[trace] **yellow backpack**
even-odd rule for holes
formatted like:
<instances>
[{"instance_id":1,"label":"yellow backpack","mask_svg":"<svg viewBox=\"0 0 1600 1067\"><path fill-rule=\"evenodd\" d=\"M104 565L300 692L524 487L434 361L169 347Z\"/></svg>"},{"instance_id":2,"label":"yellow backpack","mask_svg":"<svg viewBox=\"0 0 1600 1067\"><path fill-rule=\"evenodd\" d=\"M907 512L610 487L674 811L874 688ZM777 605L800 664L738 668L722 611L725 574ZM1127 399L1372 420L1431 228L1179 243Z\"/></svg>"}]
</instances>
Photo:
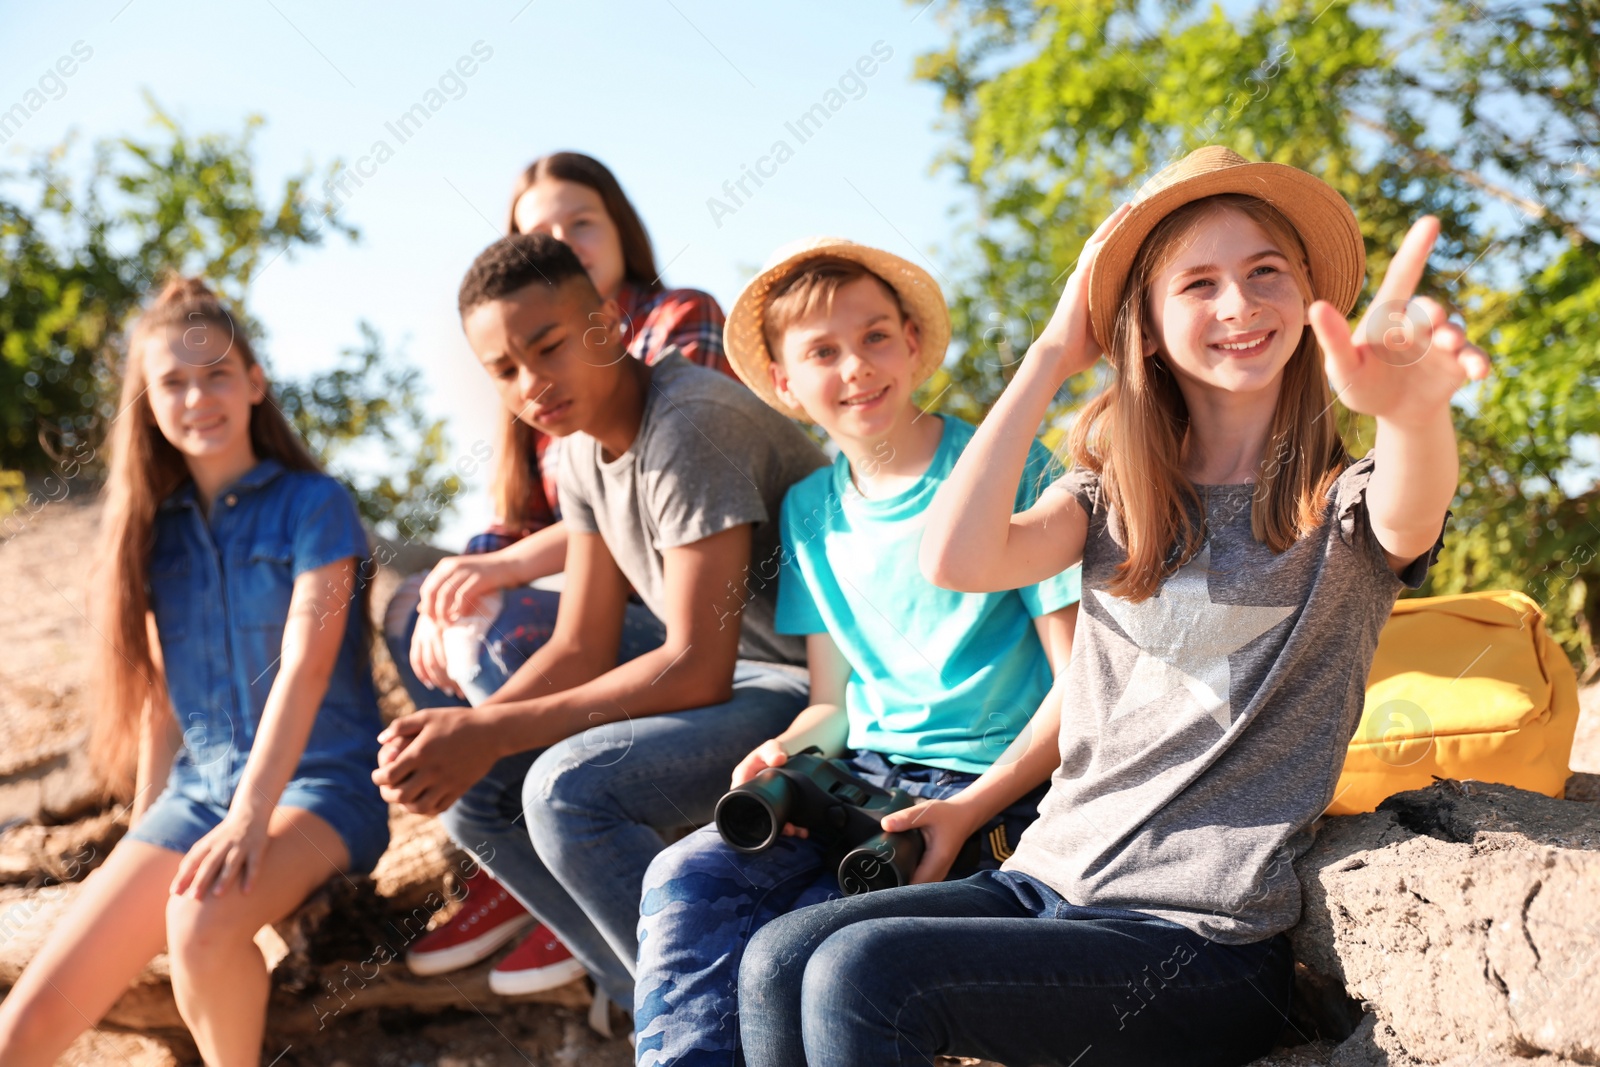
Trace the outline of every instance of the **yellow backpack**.
<instances>
[{"instance_id":1,"label":"yellow backpack","mask_svg":"<svg viewBox=\"0 0 1600 1067\"><path fill-rule=\"evenodd\" d=\"M1507 784L1556 797L1562 796L1579 709L1576 675L1565 653L1547 633L1538 603L1520 592L1496 591L1398 601L1381 634L1368 681L1362 720L1352 740L1328 815L1368 812L1393 793L1429 786L1436 776Z\"/></svg>"}]
</instances>

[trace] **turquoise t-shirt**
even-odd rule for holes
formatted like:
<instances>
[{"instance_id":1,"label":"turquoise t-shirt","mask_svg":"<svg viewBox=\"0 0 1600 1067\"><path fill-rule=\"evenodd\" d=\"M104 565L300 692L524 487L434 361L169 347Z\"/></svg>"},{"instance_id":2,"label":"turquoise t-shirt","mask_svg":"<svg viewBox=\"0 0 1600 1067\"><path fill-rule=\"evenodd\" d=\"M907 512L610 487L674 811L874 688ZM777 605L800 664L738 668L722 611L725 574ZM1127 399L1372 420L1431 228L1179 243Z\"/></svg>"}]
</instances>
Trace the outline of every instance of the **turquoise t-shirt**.
<instances>
[{"instance_id":1,"label":"turquoise t-shirt","mask_svg":"<svg viewBox=\"0 0 1600 1067\"><path fill-rule=\"evenodd\" d=\"M923 578L917 563L924 511L975 433L970 423L941 415L943 434L929 468L915 485L893 498L867 499L854 487L845 456L793 484L784 498L781 513L782 552L775 629L788 634L829 633L854 668L846 690L849 748L883 753L893 760L981 774L996 760L1038 708L1053 678L1032 620L1077 602L1080 592L1078 567L1024 589L988 594L961 593L938 588ZM1026 510L1060 471L1047 449L1035 442L1016 497L1015 511Z\"/></svg>"}]
</instances>

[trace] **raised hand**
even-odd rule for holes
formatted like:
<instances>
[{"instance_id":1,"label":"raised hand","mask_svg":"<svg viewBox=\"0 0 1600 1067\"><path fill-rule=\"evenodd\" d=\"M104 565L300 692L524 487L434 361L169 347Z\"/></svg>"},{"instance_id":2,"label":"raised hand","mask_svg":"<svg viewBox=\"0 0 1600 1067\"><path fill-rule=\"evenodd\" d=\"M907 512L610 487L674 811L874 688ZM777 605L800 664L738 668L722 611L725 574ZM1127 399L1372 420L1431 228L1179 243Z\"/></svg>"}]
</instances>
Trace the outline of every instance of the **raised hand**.
<instances>
[{"instance_id":1,"label":"raised hand","mask_svg":"<svg viewBox=\"0 0 1600 1067\"><path fill-rule=\"evenodd\" d=\"M1102 221L1083 248L1076 266L1066 283L1056 308L1047 324L1029 349L1048 361L1052 378L1057 384L1093 366L1103 353L1103 343L1110 339L1096 339L1090 322L1089 305L1089 277L1092 266L1108 235L1131 207L1124 203Z\"/></svg>"},{"instance_id":2,"label":"raised hand","mask_svg":"<svg viewBox=\"0 0 1600 1067\"><path fill-rule=\"evenodd\" d=\"M1324 301L1314 302L1307 315L1324 353L1325 369L1335 396L1350 410L1400 424L1417 425L1436 418L1465 380L1483 380L1491 369L1487 354L1467 340L1461 328L1448 322L1448 311L1434 300L1413 296L1439 232L1438 219L1427 215L1411 227L1390 265L1375 298L1353 332L1338 309Z\"/></svg>"}]
</instances>

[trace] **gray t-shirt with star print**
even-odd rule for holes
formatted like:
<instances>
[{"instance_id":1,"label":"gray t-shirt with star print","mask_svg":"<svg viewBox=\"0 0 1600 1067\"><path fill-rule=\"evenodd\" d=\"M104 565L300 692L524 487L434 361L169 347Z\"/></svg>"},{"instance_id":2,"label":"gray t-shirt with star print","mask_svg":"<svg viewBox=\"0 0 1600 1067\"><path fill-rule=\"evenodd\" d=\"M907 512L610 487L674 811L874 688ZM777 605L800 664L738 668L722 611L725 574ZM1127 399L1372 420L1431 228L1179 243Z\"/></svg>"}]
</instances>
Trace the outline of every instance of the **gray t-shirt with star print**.
<instances>
[{"instance_id":1,"label":"gray t-shirt with star print","mask_svg":"<svg viewBox=\"0 0 1600 1067\"><path fill-rule=\"evenodd\" d=\"M1377 639L1402 588L1420 586L1440 545L1395 576L1370 526L1364 494L1374 466L1370 456L1346 467L1332 487L1323 525L1280 555L1252 538L1250 484L1202 487L1208 537L1201 551L1140 604L1104 592L1124 556L1092 472L1074 469L1051 489L1072 492L1090 518L1082 565L1082 605L1064 699L1060 746L1062 759L1036 821L1003 867L1037 877L1074 904L1136 910L1177 923L1224 944L1262 940L1297 923L1301 889L1291 864L1312 844L1311 824L1330 804L1359 715Z\"/></svg>"}]
</instances>

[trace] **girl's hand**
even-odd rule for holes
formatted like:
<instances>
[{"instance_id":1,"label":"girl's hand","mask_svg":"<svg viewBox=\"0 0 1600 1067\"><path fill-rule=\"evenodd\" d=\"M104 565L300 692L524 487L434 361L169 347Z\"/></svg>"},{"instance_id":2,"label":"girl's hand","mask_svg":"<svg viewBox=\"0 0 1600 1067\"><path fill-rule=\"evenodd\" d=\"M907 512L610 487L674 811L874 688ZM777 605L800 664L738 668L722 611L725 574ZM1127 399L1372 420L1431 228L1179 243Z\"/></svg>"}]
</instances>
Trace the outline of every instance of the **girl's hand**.
<instances>
[{"instance_id":1,"label":"girl's hand","mask_svg":"<svg viewBox=\"0 0 1600 1067\"><path fill-rule=\"evenodd\" d=\"M429 572L420 589L418 611L441 624L453 622L472 611L482 596L510 585L499 552L448 557L442 560Z\"/></svg>"},{"instance_id":2,"label":"girl's hand","mask_svg":"<svg viewBox=\"0 0 1600 1067\"><path fill-rule=\"evenodd\" d=\"M1325 301L1316 301L1309 309L1310 322L1324 353L1326 372L1335 395L1348 409L1399 424L1421 424L1437 418L1464 381L1485 379L1491 369L1487 354L1468 342L1461 328L1448 322L1448 312L1433 299L1413 297L1440 229L1437 218L1426 216L1413 225L1391 263L1373 302L1353 333L1339 311Z\"/></svg>"},{"instance_id":3,"label":"girl's hand","mask_svg":"<svg viewBox=\"0 0 1600 1067\"><path fill-rule=\"evenodd\" d=\"M1110 340L1095 338L1090 320L1088 280L1092 266L1110 232L1129 210L1131 204L1122 204L1099 225L1083 248L1076 266L1067 281L1057 306L1051 318L1029 349L1030 354L1037 351L1049 370L1049 379L1057 385L1068 378L1092 367L1103 353L1103 343Z\"/></svg>"},{"instance_id":4,"label":"girl's hand","mask_svg":"<svg viewBox=\"0 0 1600 1067\"><path fill-rule=\"evenodd\" d=\"M966 806L938 799L927 800L884 816L879 824L887 832L921 830L925 845L922 857L912 876L911 885L943 880L967 839L976 831L981 823L974 823L972 813Z\"/></svg>"},{"instance_id":5,"label":"girl's hand","mask_svg":"<svg viewBox=\"0 0 1600 1067\"><path fill-rule=\"evenodd\" d=\"M172 895L181 895L191 890L195 899L201 899L209 890L212 896L221 896L235 879L239 880L241 893L248 894L255 883L267 842L270 814L258 816L240 813L231 809L222 821L193 845L183 858L170 888Z\"/></svg>"},{"instance_id":6,"label":"girl's hand","mask_svg":"<svg viewBox=\"0 0 1600 1067\"><path fill-rule=\"evenodd\" d=\"M428 687L465 698L447 672L447 659L443 638L443 625L430 616L419 612L410 647L410 665L415 676Z\"/></svg>"}]
</instances>

